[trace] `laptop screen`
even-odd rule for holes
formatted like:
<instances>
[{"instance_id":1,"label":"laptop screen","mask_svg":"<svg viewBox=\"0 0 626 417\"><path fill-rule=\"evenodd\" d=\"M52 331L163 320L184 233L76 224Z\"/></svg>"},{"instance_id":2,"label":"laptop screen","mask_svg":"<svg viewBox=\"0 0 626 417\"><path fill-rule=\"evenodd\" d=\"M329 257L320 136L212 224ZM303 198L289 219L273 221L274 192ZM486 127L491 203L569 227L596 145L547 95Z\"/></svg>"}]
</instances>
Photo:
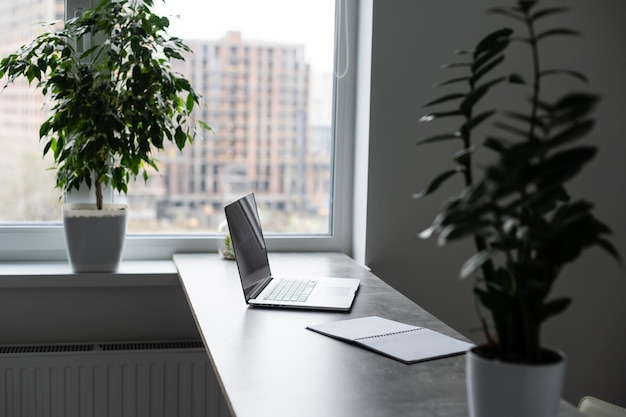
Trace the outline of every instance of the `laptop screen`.
<instances>
[{"instance_id":1,"label":"laptop screen","mask_svg":"<svg viewBox=\"0 0 626 417\"><path fill-rule=\"evenodd\" d=\"M256 296L265 286L271 275L267 254L254 194L250 193L224 207L232 243L246 301Z\"/></svg>"}]
</instances>

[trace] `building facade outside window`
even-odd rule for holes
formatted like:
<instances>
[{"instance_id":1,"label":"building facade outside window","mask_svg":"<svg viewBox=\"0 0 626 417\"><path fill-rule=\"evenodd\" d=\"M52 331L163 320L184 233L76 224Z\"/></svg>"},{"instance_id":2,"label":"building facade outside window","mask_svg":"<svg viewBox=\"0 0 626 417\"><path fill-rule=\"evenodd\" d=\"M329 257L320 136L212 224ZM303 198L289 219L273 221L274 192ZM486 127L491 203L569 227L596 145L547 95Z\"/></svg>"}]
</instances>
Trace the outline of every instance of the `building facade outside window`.
<instances>
[{"instance_id":1,"label":"building facade outside window","mask_svg":"<svg viewBox=\"0 0 626 417\"><path fill-rule=\"evenodd\" d=\"M183 38L193 51L184 62L176 62L174 68L185 75L203 97L203 105L194 115L210 124L215 132L206 134L181 152L172 147L158 156L160 169L145 184L141 179L130 187L127 199L129 206L129 242L132 253L133 239L144 242L153 239L148 246L172 246L156 253L175 252L182 239L192 239L184 247L214 235L224 218L222 205L249 191L256 192L265 231L284 240L314 238L318 247L337 248L339 211L350 200L341 196L342 178L350 175L350 167L336 166L337 152L350 152L349 137L334 133L350 131L336 124L349 123L350 118L343 117L336 100L353 82L349 76L338 80L334 75L334 63L348 62L336 45L347 44L348 39L335 39L337 13L343 11L342 21L356 14L356 7L332 0L312 0L293 2L284 0L211 2L197 0L155 1L155 10L171 19L170 33ZM0 183L0 252L12 237L28 239L40 232L46 237L60 234L60 196L54 185L54 172L47 169L52 161L42 159L38 138L39 126L46 116L46 104L40 93L21 80L0 93ZM43 30L37 23L63 19L66 1L72 8L73 0L15 0L0 4L1 56L11 53ZM153 257L143 249L137 257ZM4 254L0 258L11 259L12 255Z\"/></svg>"}]
</instances>

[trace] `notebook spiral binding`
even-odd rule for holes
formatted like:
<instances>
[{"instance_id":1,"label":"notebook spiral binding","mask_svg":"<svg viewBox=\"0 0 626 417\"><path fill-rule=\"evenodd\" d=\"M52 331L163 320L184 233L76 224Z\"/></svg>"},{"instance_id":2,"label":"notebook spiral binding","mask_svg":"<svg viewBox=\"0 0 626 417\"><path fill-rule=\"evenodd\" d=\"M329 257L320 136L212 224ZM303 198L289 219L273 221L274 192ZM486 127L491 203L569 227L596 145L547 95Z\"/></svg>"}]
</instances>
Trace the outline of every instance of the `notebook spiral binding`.
<instances>
[{"instance_id":1,"label":"notebook spiral binding","mask_svg":"<svg viewBox=\"0 0 626 417\"><path fill-rule=\"evenodd\" d=\"M364 337L358 338L354 340L362 340L378 338L386 337L394 335L402 334L421 330L426 329L423 327L417 327L419 328L410 329L402 331L394 332L383 334Z\"/></svg>"}]
</instances>

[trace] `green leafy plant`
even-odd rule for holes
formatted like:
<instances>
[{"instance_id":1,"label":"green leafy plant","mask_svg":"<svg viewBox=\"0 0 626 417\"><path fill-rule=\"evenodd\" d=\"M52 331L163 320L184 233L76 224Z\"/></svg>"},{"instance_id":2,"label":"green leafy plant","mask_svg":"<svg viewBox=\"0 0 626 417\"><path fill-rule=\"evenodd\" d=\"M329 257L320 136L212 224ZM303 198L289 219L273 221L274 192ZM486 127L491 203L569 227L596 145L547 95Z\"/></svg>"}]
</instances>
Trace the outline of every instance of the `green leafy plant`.
<instances>
[{"instance_id":1,"label":"green leafy plant","mask_svg":"<svg viewBox=\"0 0 626 417\"><path fill-rule=\"evenodd\" d=\"M183 76L172 71L170 61L183 59L183 53L190 50L182 40L167 34L168 19L152 13L153 0L101 0L97 6L66 22L62 29L45 33L0 61L0 77L8 76L7 86L19 77L24 77L39 88L53 103L51 115L40 127L40 139L44 144L43 154L53 154L56 169L56 186L67 193L84 185L95 188L98 209L102 208L102 187L107 184L119 192L127 193L129 181L141 175L147 181L149 169L158 170L154 152L163 149L168 141L180 149L194 140L200 128L211 130L205 122L194 123L191 114L201 99Z\"/></svg>"},{"instance_id":2,"label":"green leafy plant","mask_svg":"<svg viewBox=\"0 0 626 417\"><path fill-rule=\"evenodd\" d=\"M536 0L518 0L514 7L489 9L491 13L508 18L522 25L524 34L518 35L511 28L503 28L487 35L473 49L458 52L465 60L444 67L464 73L437 85L459 89L428 102L424 106L443 108L421 117L422 123L453 118L462 120L458 130L430 136L419 141L419 145L452 141L460 142L460 149L454 156L455 166L435 177L425 191L414 196L418 198L431 194L452 177L461 176L464 182L464 190L446 201L430 227L419 235L424 239L436 234L440 245L464 238L472 238L477 251L461 266L461 278L475 277L474 293L479 304L490 313L490 321L479 308L486 343L484 351L507 361L532 363L548 361L547 351L541 346L540 329L545 320L564 311L571 302L569 298L550 299L551 288L565 265L576 260L586 248L598 245L619 261L619 255L607 237L612 231L592 215L592 204L584 200L572 198L566 189L566 183L577 175L596 153L597 147L576 143L591 131L594 125L591 115L598 100L597 96L584 92L571 92L550 101L543 95L545 84L556 78L569 77L583 83L588 81L582 73L567 69L541 68L539 48L547 38L578 35L576 31L565 28L538 29L546 20L567 10L560 7L541 8ZM498 90L498 97L506 97L512 89L528 88L527 110L481 109L482 105L493 90ZM530 73L528 77L515 73L502 75L502 65L514 42L527 46ZM474 137L477 129L484 127L486 121L492 122L493 133L484 135L483 146L491 152L489 162L476 167Z\"/></svg>"}]
</instances>

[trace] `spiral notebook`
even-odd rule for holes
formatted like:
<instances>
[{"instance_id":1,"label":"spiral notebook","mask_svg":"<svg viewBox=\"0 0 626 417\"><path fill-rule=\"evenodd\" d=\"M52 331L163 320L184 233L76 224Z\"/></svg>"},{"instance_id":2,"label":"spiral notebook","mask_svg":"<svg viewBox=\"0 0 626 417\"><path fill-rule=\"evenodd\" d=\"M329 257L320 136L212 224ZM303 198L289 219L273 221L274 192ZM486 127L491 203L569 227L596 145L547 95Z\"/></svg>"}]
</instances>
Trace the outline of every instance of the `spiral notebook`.
<instances>
[{"instance_id":1,"label":"spiral notebook","mask_svg":"<svg viewBox=\"0 0 626 417\"><path fill-rule=\"evenodd\" d=\"M361 318L337 321L328 323L307 326L307 329L333 338L352 343L408 364L444 357L462 354L475 345L453 338L423 327L414 326L376 316L369 316Z\"/></svg>"}]
</instances>

